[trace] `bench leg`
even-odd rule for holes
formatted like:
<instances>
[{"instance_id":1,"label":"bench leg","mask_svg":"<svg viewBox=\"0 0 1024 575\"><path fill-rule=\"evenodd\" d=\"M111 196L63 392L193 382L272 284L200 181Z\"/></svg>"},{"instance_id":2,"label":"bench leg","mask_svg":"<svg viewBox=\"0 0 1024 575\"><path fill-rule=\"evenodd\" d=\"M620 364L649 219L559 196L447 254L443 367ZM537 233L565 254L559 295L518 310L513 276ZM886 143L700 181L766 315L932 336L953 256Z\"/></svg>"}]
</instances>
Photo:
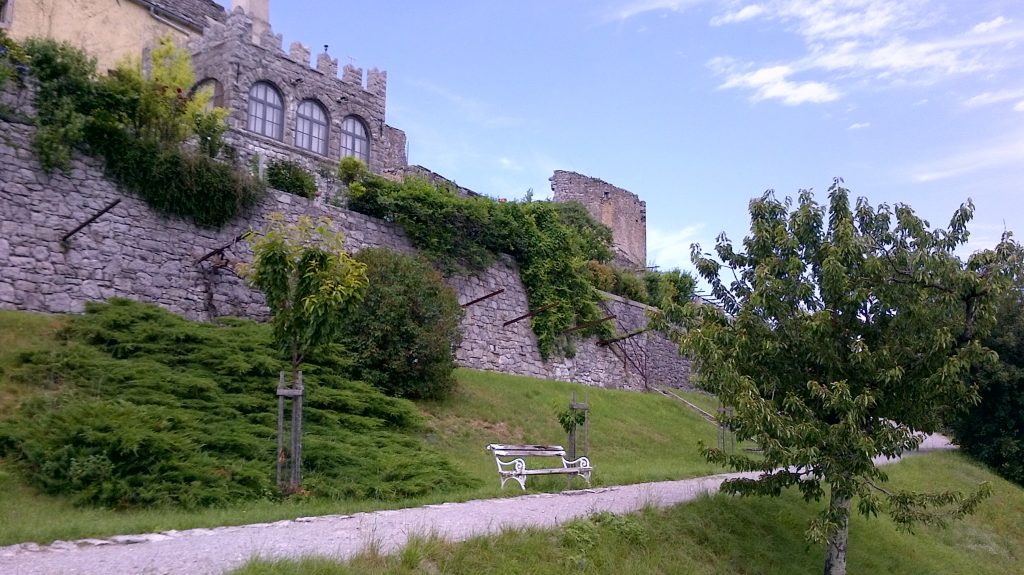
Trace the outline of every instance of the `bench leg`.
<instances>
[{"instance_id":1,"label":"bench leg","mask_svg":"<svg viewBox=\"0 0 1024 575\"><path fill-rule=\"evenodd\" d=\"M509 475L501 477L501 488L503 489L505 485L508 480L516 480L520 485L522 490L525 491L525 484L526 476L515 476Z\"/></svg>"}]
</instances>

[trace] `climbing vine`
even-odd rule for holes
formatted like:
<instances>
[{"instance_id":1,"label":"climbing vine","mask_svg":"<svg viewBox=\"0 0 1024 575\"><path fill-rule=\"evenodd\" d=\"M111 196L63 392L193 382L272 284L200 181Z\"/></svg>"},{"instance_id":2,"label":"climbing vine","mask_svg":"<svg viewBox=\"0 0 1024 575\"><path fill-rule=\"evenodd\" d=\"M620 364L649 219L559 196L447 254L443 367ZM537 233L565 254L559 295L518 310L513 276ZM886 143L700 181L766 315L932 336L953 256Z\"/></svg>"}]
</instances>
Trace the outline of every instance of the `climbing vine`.
<instances>
[{"instance_id":1,"label":"climbing vine","mask_svg":"<svg viewBox=\"0 0 1024 575\"><path fill-rule=\"evenodd\" d=\"M244 171L214 159L221 149L226 111L219 108L206 109L211 94L203 91L189 92L194 80L188 53L165 37L153 51L149 77L143 75L140 62L123 64L103 77L96 72L96 62L77 47L47 39L29 39L23 44L28 70L38 83L35 99L37 112L34 148L44 170L69 169L73 151L79 149L104 158L107 173L128 191L137 194L159 211L193 220L198 226L219 227L259 200L266 187ZM196 139L196 149L183 144Z\"/></svg>"},{"instance_id":2,"label":"climbing vine","mask_svg":"<svg viewBox=\"0 0 1024 575\"><path fill-rule=\"evenodd\" d=\"M599 305L602 296L593 289L586 270L586 262L592 259L610 259L611 234L607 227L594 221L581 206L566 207L557 203L541 201L500 202L484 197L463 197L450 190L437 187L421 179L410 178L401 183L368 174L349 165L346 169L349 181L350 207L357 211L395 222L402 227L415 246L428 254L445 273L481 271L494 262L500 253L508 254L516 261L526 290L530 309L540 311L530 319L544 359L556 354L571 356L575 353L572 336L598 335L607 337L613 334L612 323L599 321L605 316Z\"/></svg>"}]
</instances>

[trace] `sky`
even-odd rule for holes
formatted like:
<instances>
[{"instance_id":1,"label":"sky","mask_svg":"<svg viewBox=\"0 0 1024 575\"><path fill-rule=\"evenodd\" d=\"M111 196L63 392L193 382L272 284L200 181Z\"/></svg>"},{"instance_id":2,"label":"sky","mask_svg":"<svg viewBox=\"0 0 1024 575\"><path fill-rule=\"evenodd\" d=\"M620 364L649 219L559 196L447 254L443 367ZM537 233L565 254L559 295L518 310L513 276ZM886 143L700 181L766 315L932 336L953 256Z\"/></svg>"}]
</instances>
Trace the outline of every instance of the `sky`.
<instances>
[{"instance_id":1,"label":"sky","mask_svg":"<svg viewBox=\"0 0 1024 575\"><path fill-rule=\"evenodd\" d=\"M551 197L549 178L555 169L573 170L637 193L647 204L648 264L690 270L690 243L710 249L720 231L739 242L749 230L748 202L770 188L781 198L811 188L822 203L834 178L841 177L853 197L865 196L872 203L907 203L935 226L945 226L956 209L970 198L977 207L966 252L993 246L1005 229L1024 234L1024 0L516 0L361 1L271 0L271 23L286 45L298 40L321 52L324 44L339 63L388 71L387 122L408 134L410 163L423 165L481 194L503 198Z\"/></svg>"}]
</instances>

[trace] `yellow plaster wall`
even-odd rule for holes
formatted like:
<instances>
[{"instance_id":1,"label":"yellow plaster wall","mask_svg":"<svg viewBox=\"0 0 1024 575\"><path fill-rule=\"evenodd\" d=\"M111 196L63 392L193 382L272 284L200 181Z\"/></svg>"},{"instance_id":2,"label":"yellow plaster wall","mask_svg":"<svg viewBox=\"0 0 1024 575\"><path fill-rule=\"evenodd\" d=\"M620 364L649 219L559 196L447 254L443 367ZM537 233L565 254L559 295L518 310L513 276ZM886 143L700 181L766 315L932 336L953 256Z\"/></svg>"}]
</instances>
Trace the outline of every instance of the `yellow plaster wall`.
<instances>
[{"instance_id":1,"label":"yellow plaster wall","mask_svg":"<svg viewBox=\"0 0 1024 575\"><path fill-rule=\"evenodd\" d=\"M17 40L37 36L49 37L69 42L83 49L98 60L98 71L105 72L126 57L139 58L144 47L165 34L170 34L178 39L185 39L186 35L153 17L146 8L129 0L13 0L13 17L8 33Z\"/></svg>"}]
</instances>

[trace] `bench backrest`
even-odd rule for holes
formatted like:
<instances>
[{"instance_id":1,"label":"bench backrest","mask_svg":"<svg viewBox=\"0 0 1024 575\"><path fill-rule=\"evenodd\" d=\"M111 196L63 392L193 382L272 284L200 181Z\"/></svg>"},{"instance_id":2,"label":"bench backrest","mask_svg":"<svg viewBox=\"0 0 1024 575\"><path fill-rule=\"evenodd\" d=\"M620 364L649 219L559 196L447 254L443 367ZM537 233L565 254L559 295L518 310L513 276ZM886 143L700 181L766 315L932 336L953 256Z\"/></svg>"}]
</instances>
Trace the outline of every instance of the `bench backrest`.
<instances>
[{"instance_id":1,"label":"bench backrest","mask_svg":"<svg viewBox=\"0 0 1024 575\"><path fill-rule=\"evenodd\" d=\"M495 456L536 457L559 456L564 457L566 453L563 447L558 445L520 445L498 444L490 444L486 448L494 453Z\"/></svg>"}]
</instances>

